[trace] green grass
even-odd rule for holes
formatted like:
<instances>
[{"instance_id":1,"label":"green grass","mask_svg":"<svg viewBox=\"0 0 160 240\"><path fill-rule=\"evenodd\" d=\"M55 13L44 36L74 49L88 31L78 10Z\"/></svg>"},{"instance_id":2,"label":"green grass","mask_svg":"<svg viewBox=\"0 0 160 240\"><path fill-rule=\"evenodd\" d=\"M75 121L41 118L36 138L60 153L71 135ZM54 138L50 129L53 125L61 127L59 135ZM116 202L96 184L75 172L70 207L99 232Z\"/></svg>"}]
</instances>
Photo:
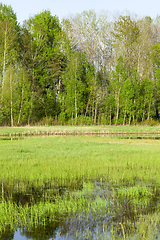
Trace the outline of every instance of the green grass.
<instances>
[{"instance_id":1,"label":"green grass","mask_svg":"<svg viewBox=\"0 0 160 240\"><path fill-rule=\"evenodd\" d=\"M28 229L49 224L53 224L57 216L63 219L70 218L71 225L82 226L82 222L86 227L84 232L74 232L82 236L78 239L93 239L93 227L87 228L91 222L91 217L96 227L97 231L101 237L96 239L108 239L107 230L112 234L113 229L113 236L109 239L124 239L122 228L123 225L126 239L133 233L133 239L153 239L159 231L157 227L160 221L160 205L157 201L154 209L152 209L152 204L160 195L160 141L156 140L120 139L116 137L107 136L103 137L93 136L50 136L34 137L17 140L0 141L0 168L1 188L0 195L2 199L0 206L0 232L9 224L14 228L18 226ZM26 202L21 203L18 199L19 194L22 198L26 198ZM128 213L128 210L135 222L134 224Z\"/></svg>"},{"instance_id":2,"label":"green grass","mask_svg":"<svg viewBox=\"0 0 160 240\"><path fill-rule=\"evenodd\" d=\"M77 178L83 179L84 178L91 179L104 178L113 183L117 183L127 181L134 182L135 180L141 182L152 182L160 184L160 178L159 174L160 170L160 141L148 140L131 140L119 139L108 137L86 137L82 136L76 137L50 137L30 138L14 141L0 141L0 167L1 171L0 176L4 179L11 179L35 181L36 180L42 181L46 179L50 180L56 178L65 179L63 180L72 179L73 181Z\"/></svg>"}]
</instances>

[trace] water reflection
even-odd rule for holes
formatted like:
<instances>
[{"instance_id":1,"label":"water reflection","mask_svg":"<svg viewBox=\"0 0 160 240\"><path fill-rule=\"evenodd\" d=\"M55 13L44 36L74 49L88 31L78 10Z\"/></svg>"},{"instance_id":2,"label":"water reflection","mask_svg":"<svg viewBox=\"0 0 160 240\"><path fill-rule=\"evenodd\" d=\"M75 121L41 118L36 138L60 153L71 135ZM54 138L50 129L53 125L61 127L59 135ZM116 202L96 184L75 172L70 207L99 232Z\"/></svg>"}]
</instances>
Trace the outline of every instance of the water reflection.
<instances>
[{"instance_id":1,"label":"water reflection","mask_svg":"<svg viewBox=\"0 0 160 240\"><path fill-rule=\"evenodd\" d=\"M22 233L19 229L15 231L13 240L33 240L33 238L29 238L23 234Z\"/></svg>"},{"instance_id":2,"label":"water reflection","mask_svg":"<svg viewBox=\"0 0 160 240\"><path fill-rule=\"evenodd\" d=\"M70 133L57 132L57 133L48 134L50 133L45 134L40 134L36 135L30 134L32 135L26 134L28 135L20 134L16 135L16 134L12 136L0 136L0 140L10 141L15 140L22 140L26 138L38 138L42 137L61 136L92 136L107 137L105 136L112 137L122 139L137 139L148 140L146 139L155 140L160 140L160 134L158 133L150 133L152 134L146 133L139 133L141 134L135 133L107 133L102 132L86 133L80 132L74 133Z\"/></svg>"},{"instance_id":3,"label":"water reflection","mask_svg":"<svg viewBox=\"0 0 160 240\"><path fill-rule=\"evenodd\" d=\"M160 136L159 134L151 135L141 134L143 135L133 134L108 134L101 133L87 134L87 135L84 133L85 134L80 134L80 136L92 136L104 137L108 136L109 137L121 139L132 139L149 140L160 140ZM36 136L29 136L9 137L1 137L0 135L0 141L11 141L22 140L28 138L37 138L44 137L44 135L40 135ZM68 135L63 134L63 136L79 136L79 134L66 134ZM45 135L45 137L49 137L53 136L54 137L55 135ZM58 136L62 136L62 134L56 134L57 137Z\"/></svg>"},{"instance_id":4,"label":"water reflection","mask_svg":"<svg viewBox=\"0 0 160 240\"><path fill-rule=\"evenodd\" d=\"M37 229L37 230L35 229L29 232L29 231L22 230L18 229L15 231L14 231L9 228L8 229L4 231L1 235L1 240L65 240L70 239L70 240L74 239L70 236L69 238L62 234L60 228L57 228L59 229L52 231L54 230L52 230L49 235L48 229L40 229L42 230Z\"/></svg>"},{"instance_id":5,"label":"water reflection","mask_svg":"<svg viewBox=\"0 0 160 240\"><path fill-rule=\"evenodd\" d=\"M149 192L153 192L155 185L147 186L148 191L145 195L141 195L143 188L142 186L141 191L137 197L128 195L128 196L122 195L123 191L127 191L127 185L114 185L110 186L108 183L104 183L97 181L93 181L86 184L85 188L79 191L70 192L70 196L75 197L75 199L82 197L86 199L86 204L88 200L92 200L89 209L82 210L73 215L57 216L54 221L46 221L46 225L40 224L35 227L34 226L29 229L17 229L15 232L8 226L1 236L1 240L36 240L71 240L75 239L79 240L86 239L112 239L112 234L113 230L117 234L115 239L124 239L122 225L125 229L125 233L129 236L133 236L136 229L138 229L137 224L141 215L147 216L148 214L155 213L158 209L157 204L159 203L160 191L160 186L157 186L157 191L154 190L154 195L150 196ZM158 237L160 234L160 230L157 224L155 233ZM92 183L93 189L87 189L86 186L90 187ZM129 187L128 189L134 190L136 187ZM132 202L137 198L137 204ZM143 189L147 189L145 185ZM157 222L158 225L160 222Z\"/></svg>"}]
</instances>

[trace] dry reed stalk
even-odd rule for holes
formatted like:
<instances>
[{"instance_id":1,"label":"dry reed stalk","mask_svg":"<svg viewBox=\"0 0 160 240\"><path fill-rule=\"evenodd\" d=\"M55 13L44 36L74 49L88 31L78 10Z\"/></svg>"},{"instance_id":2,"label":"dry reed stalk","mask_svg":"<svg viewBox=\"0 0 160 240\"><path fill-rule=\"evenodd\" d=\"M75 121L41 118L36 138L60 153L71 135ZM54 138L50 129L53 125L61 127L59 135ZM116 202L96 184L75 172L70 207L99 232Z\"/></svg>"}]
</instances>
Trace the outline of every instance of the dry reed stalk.
<instances>
[{"instance_id":1,"label":"dry reed stalk","mask_svg":"<svg viewBox=\"0 0 160 240\"><path fill-rule=\"evenodd\" d=\"M122 231L124 239L125 240L126 239L125 236L124 228L122 223L120 221L119 225L120 224Z\"/></svg>"}]
</instances>

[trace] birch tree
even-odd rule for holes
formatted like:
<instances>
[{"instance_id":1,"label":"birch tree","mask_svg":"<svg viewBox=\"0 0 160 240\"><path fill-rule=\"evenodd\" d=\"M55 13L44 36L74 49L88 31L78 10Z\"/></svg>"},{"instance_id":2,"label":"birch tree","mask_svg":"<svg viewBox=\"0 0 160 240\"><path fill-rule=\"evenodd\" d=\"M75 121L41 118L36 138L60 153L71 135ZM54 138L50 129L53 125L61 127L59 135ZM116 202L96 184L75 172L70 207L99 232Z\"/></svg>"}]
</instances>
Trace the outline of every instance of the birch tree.
<instances>
[{"instance_id":1,"label":"birch tree","mask_svg":"<svg viewBox=\"0 0 160 240\"><path fill-rule=\"evenodd\" d=\"M128 69L129 78L131 77L132 71L135 68L137 68L137 55L135 51L136 50L136 46L139 36L139 26L138 28L137 22L131 19L130 16L120 16L117 21L114 22L114 30L113 34L115 43L114 46L116 55L115 56L116 58L120 56L118 55L122 55L125 62L126 66Z\"/></svg>"},{"instance_id":2,"label":"birch tree","mask_svg":"<svg viewBox=\"0 0 160 240\"><path fill-rule=\"evenodd\" d=\"M82 61L80 54L77 52L71 52L70 55L69 62L65 72L64 73L62 77L63 82L65 91L63 100L67 115L72 119L72 125L73 123L73 119L75 119L75 123L76 125L77 121L78 114L82 112L83 106L83 98L85 90L85 86L83 80L83 75L82 77L83 72L83 68Z\"/></svg>"}]
</instances>

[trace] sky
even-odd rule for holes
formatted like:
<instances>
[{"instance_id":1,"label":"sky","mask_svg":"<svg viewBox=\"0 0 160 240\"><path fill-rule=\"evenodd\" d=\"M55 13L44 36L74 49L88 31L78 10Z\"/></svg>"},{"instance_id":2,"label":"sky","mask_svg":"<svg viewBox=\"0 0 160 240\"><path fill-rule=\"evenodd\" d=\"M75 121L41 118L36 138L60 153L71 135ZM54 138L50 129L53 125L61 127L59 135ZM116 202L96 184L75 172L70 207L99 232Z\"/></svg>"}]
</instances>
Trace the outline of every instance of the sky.
<instances>
[{"instance_id":1,"label":"sky","mask_svg":"<svg viewBox=\"0 0 160 240\"><path fill-rule=\"evenodd\" d=\"M50 10L53 15L57 15L61 20L64 18L77 13L80 13L85 10L95 10L96 13L100 13L102 11L107 11L112 14L116 14L118 12L121 14L127 10L132 14L133 13L137 14L140 17L149 16L152 18L156 18L157 15L160 15L160 0L0 0L4 4L11 5L14 11L17 15L18 22L21 24L30 17L44 10Z\"/></svg>"}]
</instances>

